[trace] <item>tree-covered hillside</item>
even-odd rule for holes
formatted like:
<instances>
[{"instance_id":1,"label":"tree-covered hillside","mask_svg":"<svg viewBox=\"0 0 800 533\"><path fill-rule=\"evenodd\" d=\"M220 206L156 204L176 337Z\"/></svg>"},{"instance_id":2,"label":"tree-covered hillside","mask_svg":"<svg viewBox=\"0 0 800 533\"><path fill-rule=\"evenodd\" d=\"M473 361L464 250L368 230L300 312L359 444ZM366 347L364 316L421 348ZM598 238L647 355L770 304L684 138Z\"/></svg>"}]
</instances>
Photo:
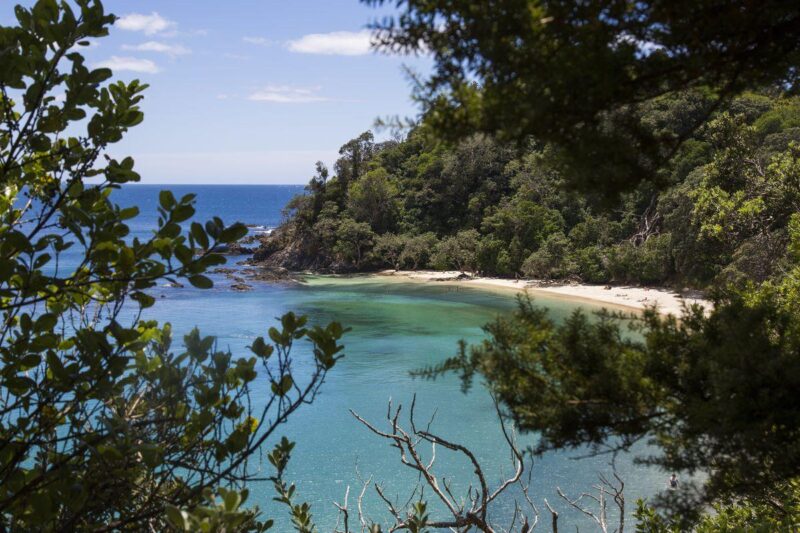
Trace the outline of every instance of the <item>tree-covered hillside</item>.
<instances>
[{"instance_id":1,"label":"tree-covered hillside","mask_svg":"<svg viewBox=\"0 0 800 533\"><path fill-rule=\"evenodd\" d=\"M783 272L791 216L800 210L800 174L798 164L800 133L800 99L750 93L736 99L685 142L666 168L647 178L633 191L609 201L607 196L570 192L571 177L550 146L531 142L525 146L503 144L480 133L450 146L434 139L424 121L402 141L376 143L369 131L343 145L332 175L320 164L304 195L296 197L287 208L287 222L256 252L255 261L290 269L343 272L382 269L453 269L490 275L550 279L570 278L592 283L628 282L648 284L669 283L703 287L743 279L762 281ZM664 135L681 132L707 108L709 96L699 90L657 99L640 116L642 123Z\"/></svg>"}]
</instances>

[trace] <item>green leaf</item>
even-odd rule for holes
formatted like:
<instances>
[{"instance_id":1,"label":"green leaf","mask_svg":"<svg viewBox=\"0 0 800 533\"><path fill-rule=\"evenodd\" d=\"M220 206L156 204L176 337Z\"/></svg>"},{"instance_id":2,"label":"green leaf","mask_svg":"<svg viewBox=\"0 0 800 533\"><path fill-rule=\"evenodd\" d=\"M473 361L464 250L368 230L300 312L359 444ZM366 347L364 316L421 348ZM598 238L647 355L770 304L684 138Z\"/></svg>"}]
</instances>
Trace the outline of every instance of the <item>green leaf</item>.
<instances>
[{"instance_id":1,"label":"green leaf","mask_svg":"<svg viewBox=\"0 0 800 533\"><path fill-rule=\"evenodd\" d=\"M30 378L22 376L9 376L1 383L4 385L14 394L20 395L26 392L37 384Z\"/></svg>"},{"instance_id":2,"label":"green leaf","mask_svg":"<svg viewBox=\"0 0 800 533\"><path fill-rule=\"evenodd\" d=\"M11 276L15 269L17 265L13 260L8 259L0 258L0 280L6 281Z\"/></svg>"},{"instance_id":3,"label":"green leaf","mask_svg":"<svg viewBox=\"0 0 800 533\"><path fill-rule=\"evenodd\" d=\"M226 511L231 512L235 511L238 507L241 501L241 496L237 491L233 490L228 490L224 495L224 499Z\"/></svg>"},{"instance_id":4,"label":"green leaf","mask_svg":"<svg viewBox=\"0 0 800 533\"><path fill-rule=\"evenodd\" d=\"M175 255L182 264L185 265L189 264L192 260L193 256L191 250L187 247L183 245L177 245L174 250Z\"/></svg>"},{"instance_id":5,"label":"green leaf","mask_svg":"<svg viewBox=\"0 0 800 533\"><path fill-rule=\"evenodd\" d=\"M190 205L179 205L172 213L172 217L173 221L179 223L189 219L194 215L195 211L194 207Z\"/></svg>"},{"instance_id":6,"label":"green leaf","mask_svg":"<svg viewBox=\"0 0 800 533\"><path fill-rule=\"evenodd\" d=\"M172 192L168 190L162 190L159 194L159 203L162 208L168 211L174 207L176 203L174 196Z\"/></svg>"},{"instance_id":7,"label":"green leaf","mask_svg":"<svg viewBox=\"0 0 800 533\"><path fill-rule=\"evenodd\" d=\"M272 382L271 387L273 393L279 396L285 396L291 389L294 383L291 375L287 374L281 378L280 382Z\"/></svg>"},{"instance_id":8,"label":"green leaf","mask_svg":"<svg viewBox=\"0 0 800 533\"><path fill-rule=\"evenodd\" d=\"M131 294L131 298L139 303L142 308L148 308L155 304L155 298L141 291L138 291Z\"/></svg>"},{"instance_id":9,"label":"green leaf","mask_svg":"<svg viewBox=\"0 0 800 533\"><path fill-rule=\"evenodd\" d=\"M28 370L32 368L37 367L41 362L41 356L34 354L30 354L25 356L20 360L20 364L21 370Z\"/></svg>"},{"instance_id":10,"label":"green leaf","mask_svg":"<svg viewBox=\"0 0 800 533\"><path fill-rule=\"evenodd\" d=\"M113 73L111 69L107 68L98 68L90 72L88 79L91 83L101 83L112 77Z\"/></svg>"},{"instance_id":11,"label":"green leaf","mask_svg":"<svg viewBox=\"0 0 800 533\"><path fill-rule=\"evenodd\" d=\"M271 345L266 344L264 338L259 336L255 339L249 349L256 355L263 358L269 358L272 354L274 350Z\"/></svg>"},{"instance_id":12,"label":"green leaf","mask_svg":"<svg viewBox=\"0 0 800 533\"><path fill-rule=\"evenodd\" d=\"M120 220L127 220L138 216L139 212L139 208L136 206L132 206L119 210L119 216Z\"/></svg>"},{"instance_id":13,"label":"green leaf","mask_svg":"<svg viewBox=\"0 0 800 533\"><path fill-rule=\"evenodd\" d=\"M162 451L160 447L154 444L147 444L140 447L140 451L145 464L151 468L154 468L160 465L162 461L161 462Z\"/></svg>"},{"instance_id":14,"label":"green leaf","mask_svg":"<svg viewBox=\"0 0 800 533\"><path fill-rule=\"evenodd\" d=\"M65 380L68 376L60 360L53 350L46 353L46 359L48 367L51 371L55 378L59 380Z\"/></svg>"},{"instance_id":15,"label":"green leaf","mask_svg":"<svg viewBox=\"0 0 800 533\"><path fill-rule=\"evenodd\" d=\"M206 289L213 287L213 282L207 277L203 275L194 275L189 277L188 279L191 284L197 288Z\"/></svg>"},{"instance_id":16,"label":"green leaf","mask_svg":"<svg viewBox=\"0 0 800 533\"><path fill-rule=\"evenodd\" d=\"M191 225L191 233L197 243L204 249L208 249L209 245L209 240L207 235L201 224L194 221Z\"/></svg>"},{"instance_id":17,"label":"green leaf","mask_svg":"<svg viewBox=\"0 0 800 533\"><path fill-rule=\"evenodd\" d=\"M165 509L166 511L167 520L176 528L180 531L190 531L190 526L188 513L172 505L168 504Z\"/></svg>"},{"instance_id":18,"label":"green leaf","mask_svg":"<svg viewBox=\"0 0 800 533\"><path fill-rule=\"evenodd\" d=\"M51 146L51 141L49 137L43 134L39 134L31 137L29 143L31 149L37 152L45 152L50 150Z\"/></svg>"},{"instance_id":19,"label":"green leaf","mask_svg":"<svg viewBox=\"0 0 800 533\"><path fill-rule=\"evenodd\" d=\"M237 241L247 235L247 227L243 224L239 223L235 223L221 231L218 238L220 242L225 243L229 243Z\"/></svg>"},{"instance_id":20,"label":"green leaf","mask_svg":"<svg viewBox=\"0 0 800 533\"><path fill-rule=\"evenodd\" d=\"M51 313L47 313L40 316L36 321L33 328L36 333L40 333L53 330L58 322L58 315Z\"/></svg>"},{"instance_id":21,"label":"green leaf","mask_svg":"<svg viewBox=\"0 0 800 533\"><path fill-rule=\"evenodd\" d=\"M273 342L280 345L284 345L286 342L281 333L274 327L270 327L268 331L268 335Z\"/></svg>"}]
</instances>

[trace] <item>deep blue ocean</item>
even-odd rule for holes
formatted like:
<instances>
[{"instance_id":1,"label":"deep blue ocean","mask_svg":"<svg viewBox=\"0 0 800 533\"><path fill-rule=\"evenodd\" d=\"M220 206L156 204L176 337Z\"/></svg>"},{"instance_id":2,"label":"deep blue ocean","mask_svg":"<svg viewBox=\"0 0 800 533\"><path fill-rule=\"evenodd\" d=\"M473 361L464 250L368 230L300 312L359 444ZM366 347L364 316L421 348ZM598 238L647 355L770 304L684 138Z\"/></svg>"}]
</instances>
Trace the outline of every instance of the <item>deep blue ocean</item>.
<instances>
[{"instance_id":1,"label":"deep blue ocean","mask_svg":"<svg viewBox=\"0 0 800 533\"><path fill-rule=\"evenodd\" d=\"M311 324L336 320L353 329L344 339L346 357L334 368L315 403L298 411L281 433L297 441L287 477L297 484L298 499L310 502L321 531L331 531L338 515L332 501L341 502L349 485L351 507L366 478L383 485L388 496L406 502L418 478L400 463L397 451L359 425L348 412L349 408L382 425L388 400L408 404L416 393L419 420L436 415L432 428L444 437L473 448L493 485L512 468L489 395L480 385L464 395L455 376L428 382L410 377L409 371L435 363L455 353L460 339L478 343L484 336L481 326L515 306L514 294L410 282L382 282L361 278L310 277L302 284L251 282L254 290L236 293L222 276L216 276L214 289L160 287L156 294L158 301L146 316L173 324L176 340L196 325L204 335L217 335L219 346L247 354L246 346L275 323L275 318L290 310L308 315ZM237 221L272 229L280 223L287 200L303 191L302 186L176 186L130 185L112 195L119 205L139 205L142 214L130 225L134 233L143 236L155 227L158 192L167 187L177 195L197 193L197 220L219 215L226 223ZM599 472L610 473L607 456L576 460L585 450L547 454L534 462L531 496L542 511L544 497L561 512L561 528L593 530L593 523L569 508L556 494L556 486L574 497L593 488ZM630 457L619 457L616 464L625 481L629 512L638 497L648 497L664 487L666 474L633 465ZM437 449L438 474L451 480L457 494L475 481L469 463ZM265 482L252 485L250 501L278 520L277 532L289 531L285 509L272 502L272 485ZM364 500L364 511L375 520L389 519L385 509L370 487ZM561 319L580 305L558 300L539 299L538 303L549 306L554 317ZM496 512L510 513L513 505L511 497L500 502ZM262 378L253 391L266 397L269 386ZM535 442L535 434L519 436L522 446ZM441 516L433 504L432 517ZM549 522L546 510L540 519ZM243 258L231 257L233 264Z\"/></svg>"},{"instance_id":2,"label":"deep blue ocean","mask_svg":"<svg viewBox=\"0 0 800 533\"><path fill-rule=\"evenodd\" d=\"M136 184L123 186L120 190L113 193L112 198L122 206L137 205L140 209L140 216L132 221L131 228L134 233L144 233L152 230L157 221L158 193L162 190L171 190L177 198L192 193L197 194L196 213L195 219L205 220L218 215L226 224L237 221L272 229L281 223L282 209L293 196L304 193L303 185L238 185L234 186L220 185L142 185Z\"/></svg>"}]
</instances>

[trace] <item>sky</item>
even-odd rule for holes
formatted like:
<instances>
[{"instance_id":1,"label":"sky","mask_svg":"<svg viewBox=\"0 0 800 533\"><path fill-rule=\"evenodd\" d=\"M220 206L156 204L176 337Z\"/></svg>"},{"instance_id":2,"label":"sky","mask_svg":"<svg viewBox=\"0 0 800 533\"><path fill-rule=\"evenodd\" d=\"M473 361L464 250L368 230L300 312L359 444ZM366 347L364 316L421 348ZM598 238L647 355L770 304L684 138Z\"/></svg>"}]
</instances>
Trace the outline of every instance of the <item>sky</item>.
<instances>
[{"instance_id":1,"label":"sky","mask_svg":"<svg viewBox=\"0 0 800 533\"><path fill-rule=\"evenodd\" d=\"M426 58L390 56L370 51L367 24L386 14L354 0L104 0L105 9L120 17L109 35L82 49L90 66L112 68L117 79L139 79L151 85L142 104L146 119L110 151L115 156L133 155L143 183L184 183L271 184L304 183L312 176L317 159L332 165L341 144L372 127L376 118L395 115L414 116L417 110L410 98L411 89L402 65L424 72L430 66ZM0 0L0 23L13 24L13 1ZM387 138L388 131L376 134Z\"/></svg>"}]
</instances>

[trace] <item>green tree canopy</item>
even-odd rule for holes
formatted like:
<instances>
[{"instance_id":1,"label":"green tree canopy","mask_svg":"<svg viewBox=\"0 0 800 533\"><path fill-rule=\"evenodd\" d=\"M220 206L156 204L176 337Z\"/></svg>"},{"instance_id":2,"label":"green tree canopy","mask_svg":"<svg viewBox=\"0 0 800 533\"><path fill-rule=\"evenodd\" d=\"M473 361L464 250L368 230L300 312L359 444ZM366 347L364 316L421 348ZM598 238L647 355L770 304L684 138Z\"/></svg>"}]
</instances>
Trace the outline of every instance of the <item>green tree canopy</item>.
<instances>
[{"instance_id":1,"label":"green tree canopy","mask_svg":"<svg viewBox=\"0 0 800 533\"><path fill-rule=\"evenodd\" d=\"M377 23L379 46L393 52L433 54L434 73L418 82L417 94L428 120L441 135L452 139L478 131L496 133L502 138L526 142L529 136L555 145L572 170L570 181L589 190L598 184L607 195L655 177L654 173L721 103L749 88L772 87L779 91L797 92L800 56L800 10L796 3L778 0L758 2L739 1L605 0L578 3L573 0L493 0L485 3L466 0L398 0L400 14ZM691 114L686 107L685 121L662 128L642 120L641 111L666 95L695 88L704 93ZM368 5L382 5L386 0L363 0Z\"/></svg>"}]
</instances>

